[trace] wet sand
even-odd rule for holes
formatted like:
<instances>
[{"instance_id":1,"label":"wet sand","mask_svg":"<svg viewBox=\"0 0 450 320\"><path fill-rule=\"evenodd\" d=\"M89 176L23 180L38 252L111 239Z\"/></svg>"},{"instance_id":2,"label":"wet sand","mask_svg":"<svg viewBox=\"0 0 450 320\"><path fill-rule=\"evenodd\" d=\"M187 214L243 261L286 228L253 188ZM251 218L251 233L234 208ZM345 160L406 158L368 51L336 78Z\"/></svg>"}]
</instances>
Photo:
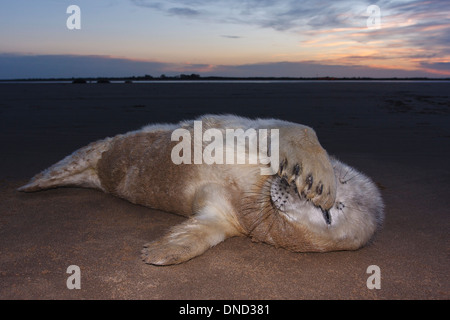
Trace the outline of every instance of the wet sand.
<instances>
[{"instance_id":1,"label":"wet sand","mask_svg":"<svg viewBox=\"0 0 450 320\"><path fill-rule=\"evenodd\" d=\"M79 84L0 84L0 299L397 299L450 299L449 267L450 159L450 83L352 83L322 82L318 83L273 83ZM315 129L322 144L331 154L371 176L381 187L386 206L386 219L383 229L372 244L357 251L324 253L294 253L262 244L256 244L245 238L230 239L185 264L166 267L149 266L140 261L140 251L143 244L160 236L170 227L185 219L178 216L139 206L97 191L73 188L64 188L29 194L20 193L15 190L38 172L91 141L135 129L152 122L174 122L195 117L205 113L232 113L244 116L280 118L309 125ZM81 269L81 290L68 290L66 268L77 264ZM368 290L366 269L371 265L378 265L381 271L381 289Z\"/></svg>"}]
</instances>

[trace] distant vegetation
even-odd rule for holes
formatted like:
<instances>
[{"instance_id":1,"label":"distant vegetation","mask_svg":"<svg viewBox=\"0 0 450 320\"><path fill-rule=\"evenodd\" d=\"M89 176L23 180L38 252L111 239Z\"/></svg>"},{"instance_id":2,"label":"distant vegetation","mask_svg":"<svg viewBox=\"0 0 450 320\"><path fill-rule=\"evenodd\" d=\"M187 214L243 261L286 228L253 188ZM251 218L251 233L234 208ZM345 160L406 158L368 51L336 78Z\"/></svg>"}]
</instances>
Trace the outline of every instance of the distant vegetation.
<instances>
[{"instance_id":1,"label":"distant vegetation","mask_svg":"<svg viewBox=\"0 0 450 320\"><path fill-rule=\"evenodd\" d=\"M110 83L110 80L103 78L102 79L98 79L97 82L97 83L102 84L106 84Z\"/></svg>"},{"instance_id":2,"label":"distant vegetation","mask_svg":"<svg viewBox=\"0 0 450 320\"><path fill-rule=\"evenodd\" d=\"M74 79L72 82L72 83L77 84L85 84L88 82L84 79Z\"/></svg>"},{"instance_id":3,"label":"distant vegetation","mask_svg":"<svg viewBox=\"0 0 450 320\"><path fill-rule=\"evenodd\" d=\"M168 76L164 74L155 77L147 74L143 76L119 77L105 77L65 78L40 78L24 79L0 80L0 82L13 81L21 82L26 81L64 81L71 82L75 84L98 83L101 84L116 82L133 83L143 81L176 81L180 80L185 81L194 81L198 80L209 81L232 80L241 81L275 81L279 80L284 81L296 81L300 80L307 81L338 81L342 80L361 81L379 80L404 81L440 81L445 80L449 82L450 78L429 78L425 77L403 78L391 77L393 78L350 77L341 77L343 78L325 76L327 77L232 77L210 76L203 77L198 74L183 74L172 76Z\"/></svg>"}]
</instances>

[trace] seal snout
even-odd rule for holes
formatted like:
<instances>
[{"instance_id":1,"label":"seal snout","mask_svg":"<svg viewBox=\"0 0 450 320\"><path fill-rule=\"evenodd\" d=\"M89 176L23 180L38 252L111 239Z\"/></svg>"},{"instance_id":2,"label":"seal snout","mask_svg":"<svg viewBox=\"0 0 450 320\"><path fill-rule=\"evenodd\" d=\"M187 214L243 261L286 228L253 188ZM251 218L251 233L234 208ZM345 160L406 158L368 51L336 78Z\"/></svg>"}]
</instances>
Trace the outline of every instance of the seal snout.
<instances>
[{"instance_id":1,"label":"seal snout","mask_svg":"<svg viewBox=\"0 0 450 320\"><path fill-rule=\"evenodd\" d=\"M286 209L286 204L288 203L289 197L289 189L290 187L287 180L284 178L277 178L277 181L271 185L270 191L271 201L275 208L281 211L285 211Z\"/></svg>"}]
</instances>

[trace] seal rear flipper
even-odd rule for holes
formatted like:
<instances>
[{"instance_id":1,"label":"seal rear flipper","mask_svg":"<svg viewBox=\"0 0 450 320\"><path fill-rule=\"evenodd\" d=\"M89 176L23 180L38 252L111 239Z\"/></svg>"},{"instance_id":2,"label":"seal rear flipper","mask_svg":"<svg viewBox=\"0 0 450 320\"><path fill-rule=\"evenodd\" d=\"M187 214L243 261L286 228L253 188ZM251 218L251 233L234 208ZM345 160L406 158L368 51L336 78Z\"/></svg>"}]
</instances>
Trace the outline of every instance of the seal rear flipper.
<instances>
[{"instance_id":1,"label":"seal rear flipper","mask_svg":"<svg viewBox=\"0 0 450 320\"><path fill-rule=\"evenodd\" d=\"M81 148L32 178L29 183L19 188L18 191L28 192L32 192L64 186L74 186L90 188L103 189L97 174L96 167L98 161L101 157L102 153L108 149L112 138L108 138L90 144Z\"/></svg>"}]
</instances>

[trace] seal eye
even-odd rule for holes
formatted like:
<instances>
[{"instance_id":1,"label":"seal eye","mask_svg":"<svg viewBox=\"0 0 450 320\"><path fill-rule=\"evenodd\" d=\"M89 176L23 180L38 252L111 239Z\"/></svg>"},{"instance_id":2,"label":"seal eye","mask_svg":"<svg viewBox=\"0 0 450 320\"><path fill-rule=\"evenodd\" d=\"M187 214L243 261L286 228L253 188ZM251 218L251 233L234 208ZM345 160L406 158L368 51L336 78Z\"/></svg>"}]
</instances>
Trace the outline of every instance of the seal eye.
<instances>
[{"instance_id":1,"label":"seal eye","mask_svg":"<svg viewBox=\"0 0 450 320\"><path fill-rule=\"evenodd\" d=\"M329 210L325 210L321 208L322 213L324 218L327 225L330 225L331 223L331 216L329 212Z\"/></svg>"}]
</instances>

